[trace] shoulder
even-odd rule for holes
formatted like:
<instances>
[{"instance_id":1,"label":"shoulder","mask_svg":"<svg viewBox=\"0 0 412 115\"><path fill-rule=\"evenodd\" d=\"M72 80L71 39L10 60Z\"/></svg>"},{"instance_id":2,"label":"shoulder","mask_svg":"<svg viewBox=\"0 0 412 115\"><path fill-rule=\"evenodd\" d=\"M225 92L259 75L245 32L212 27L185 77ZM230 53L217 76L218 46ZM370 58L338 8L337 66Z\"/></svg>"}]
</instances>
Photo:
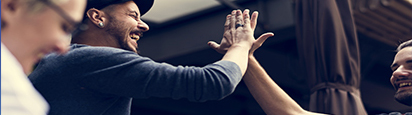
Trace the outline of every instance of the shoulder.
<instances>
[{"instance_id":1,"label":"shoulder","mask_svg":"<svg viewBox=\"0 0 412 115\"><path fill-rule=\"evenodd\" d=\"M73 44L72 46L71 44L70 51L66 54L69 55L75 54L86 55L102 55L118 53L131 54L137 55L136 53L129 51L117 48L110 47L106 47L100 46L101 47L93 46L83 45L77 44Z\"/></svg>"},{"instance_id":2,"label":"shoulder","mask_svg":"<svg viewBox=\"0 0 412 115\"><path fill-rule=\"evenodd\" d=\"M141 56L134 52L121 49L117 48L107 47L101 47L91 46L78 44L74 44L70 46L70 51L65 54L62 55L58 54L51 54L45 57L43 60L47 60L50 63L60 62L75 63L113 63L126 62L132 60L149 60L151 59L147 58Z\"/></svg>"},{"instance_id":3,"label":"shoulder","mask_svg":"<svg viewBox=\"0 0 412 115\"><path fill-rule=\"evenodd\" d=\"M113 58L132 57L136 58L141 56L134 52L117 48L110 47L96 46L91 46L78 44L74 44L70 46L70 51L63 55L62 56L62 57L71 58Z\"/></svg>"},{"instance_id":4,"label":"shoulder","mask_svg":"<svg viewBox=\"0 0 412 115\"><path fill-rule=\"evenodd\" d=\"M3 79L3 77L13 76L25 76L23 69L21 65L18 61L8 49L1 42L1 68L2 66L1 71L2 81ZM14 77L10 77L12 78ZM23 78L25 77L21 77Z\"/></svg>"}]
</instances>

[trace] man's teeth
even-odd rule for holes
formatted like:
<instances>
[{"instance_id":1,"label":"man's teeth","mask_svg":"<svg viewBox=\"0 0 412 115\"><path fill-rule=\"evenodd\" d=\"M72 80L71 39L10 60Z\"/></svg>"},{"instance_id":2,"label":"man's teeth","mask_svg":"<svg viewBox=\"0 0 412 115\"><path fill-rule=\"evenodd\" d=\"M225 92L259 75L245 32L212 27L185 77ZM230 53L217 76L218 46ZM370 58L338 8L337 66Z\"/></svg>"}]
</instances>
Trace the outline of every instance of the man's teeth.
<instances>
[{"instance_id":1,"label":"man's teeth","mask_svg":"<svg viewBox=\"0 0 412 115\"><path fill-rule=\"evenodd\" d=\"M140 37L138 35L132 34L131 37L133 39L139 40Z\"/></svg>"},{"instance_id":2,"label":"man's teeth","mask_svg":"<svg viewBox=\"0 0 412 115\"><path fill-rule=\"evenodd\" d=\"M410 86L412 85L412 83L401 83L399 86L399 87Z\"/></svg>"}]
</instances>

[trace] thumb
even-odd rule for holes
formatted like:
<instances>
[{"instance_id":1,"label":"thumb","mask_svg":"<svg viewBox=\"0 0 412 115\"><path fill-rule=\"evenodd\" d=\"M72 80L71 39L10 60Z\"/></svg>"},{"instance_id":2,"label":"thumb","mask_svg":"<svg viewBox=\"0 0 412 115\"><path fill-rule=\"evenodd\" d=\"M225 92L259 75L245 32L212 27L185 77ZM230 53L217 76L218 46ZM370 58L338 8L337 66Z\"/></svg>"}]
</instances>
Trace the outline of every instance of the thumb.
<instances>
[{"instance_id":1,"label":"thumb","mask_svg":"<svg viewBox=\"0 0 412 115\"><path fill-rule=\"evenodd\" d=\"M262 34L258 39L257 37L256 43L259 44L263 44L263 41L264 43L266 39L267 41L267 38L274 36L275 34L271 32L266 33Z\"/></svg>"},{"instance_id":2,"label":"thumb","mask_svg":"<svg viewBox=\"0 0 412 115\"><path fill-rule=\"evenodd\" d=\"M210 47L216 50L217 49L219 49L220 45L217 43L213 41L209 41L208 43L209 47Z\"/></svg>"}]
</instances>

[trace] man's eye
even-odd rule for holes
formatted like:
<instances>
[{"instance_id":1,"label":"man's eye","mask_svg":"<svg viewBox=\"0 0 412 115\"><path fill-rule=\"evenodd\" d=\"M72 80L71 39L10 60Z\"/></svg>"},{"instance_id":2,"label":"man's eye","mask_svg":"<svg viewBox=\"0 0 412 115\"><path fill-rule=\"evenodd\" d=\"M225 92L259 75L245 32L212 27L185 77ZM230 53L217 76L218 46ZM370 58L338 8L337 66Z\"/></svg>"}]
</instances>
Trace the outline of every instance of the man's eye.
<instances>
[{"instance_id":1,"label":"man's eye","mask_svg":"<svg viewBox=\"0 0 412 115\"><path fill-rule=\"evenodd\" d=\"M393 73L395 71L396 71L397 68L392 68Z\"/></svg>"},{"instance_id":2,"label":"man's eye","mask_svg":"<svg viewBox=\"0 0 412 115\"><path fill-rule=\"evenodd\" d=\"M71 31L69 26L65 24L63 24L62 27L63 31L67 34L71 33L69 32Z\"/></svg>"},{"instance_id":3,"label":"man's eye","mask_svg":"<svg viewBox=\"0 0 412 115\"><path fill-rule=\"evenodd\" d=\"M131 16L136 19L137 19L137 16L135 15L129 15Z\"/></svg>"}]
</instances>

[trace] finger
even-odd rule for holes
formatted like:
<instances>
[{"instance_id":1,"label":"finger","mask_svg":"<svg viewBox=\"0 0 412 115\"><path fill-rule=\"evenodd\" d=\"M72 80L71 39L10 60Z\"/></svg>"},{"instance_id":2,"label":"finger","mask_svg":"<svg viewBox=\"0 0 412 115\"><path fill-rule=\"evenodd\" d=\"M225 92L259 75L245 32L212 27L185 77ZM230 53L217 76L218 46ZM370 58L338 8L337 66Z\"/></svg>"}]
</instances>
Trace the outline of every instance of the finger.
<instances>
[{"instance_id":1,"label":"finger","mask_svg":"<svg viewBox=\"0 0 412 115\"><path fill-rule=\"evenodd\" d=\"M250 23L252 30L255 30L257 24L258 12L256 11L255 10L252 14L251 18Z\"/></svg>"},{"instance_id":2,"label":"finger","mask_svg":"<svg viewBox=\"0 0 412 115\"><path fill-rule=\"evenodd\" d=\"M249 9L245 9L243 13L244 21L244 22L245 25L250 26L252 25L247 25L248 24L250 23L250 18L249 14L250 10Z\"/></svg>"},{"instance_id":3,"label":"finger","mask_svg":"<svg viewBox=\"0 0 412 115\"><path fill-rule=\"evenodd\" d=\"M236 24L240 25L244 25L244 22L242 12L241 10L236 10Z\"/></svg>"},{"instance_id":4,"label":"finger","mask_svg":"<svg viewBox=\"0 0 412 115\"><path fill-rule=\"evenodd\" d=\"M225 31L229 30L230 26L230 20L231 14L227 15L225 24L224 25L224 31Z\"/></svg>"},{"instance_id":5,"label":"finger","mask_svg":"<svg viewBox=\"0 0 412 115\"><path fill-rule=\"evenodd\" d=\"M230 28L228 29L235 29L236 22L235 24L236 20L236 10L233 10L231 13L230 20L229 24L230 22Z\"/></svg>"},{"instance_id":6,"label":"finger","mask_svg":"<svg viewBox=\"0 0 412 115\"><path fill-rule=\"evenodd\" d=\"M274 36L274 33L270 32L266 33L265 33L260 36L255 42L256 43L260 45L264 43L267 39L268 38Z\"/></svg>"},{"instance_id":7,"label":"finger","mask_svg":"<svg viewBox=\"0 0 412 115\"><path fill-rule=\"evenodd\" d=\"M219 49L220 45L217 43L213 41L209 41L208 43L209 47L210 47L216 50Z\"/></svg>"}]
</instances>

